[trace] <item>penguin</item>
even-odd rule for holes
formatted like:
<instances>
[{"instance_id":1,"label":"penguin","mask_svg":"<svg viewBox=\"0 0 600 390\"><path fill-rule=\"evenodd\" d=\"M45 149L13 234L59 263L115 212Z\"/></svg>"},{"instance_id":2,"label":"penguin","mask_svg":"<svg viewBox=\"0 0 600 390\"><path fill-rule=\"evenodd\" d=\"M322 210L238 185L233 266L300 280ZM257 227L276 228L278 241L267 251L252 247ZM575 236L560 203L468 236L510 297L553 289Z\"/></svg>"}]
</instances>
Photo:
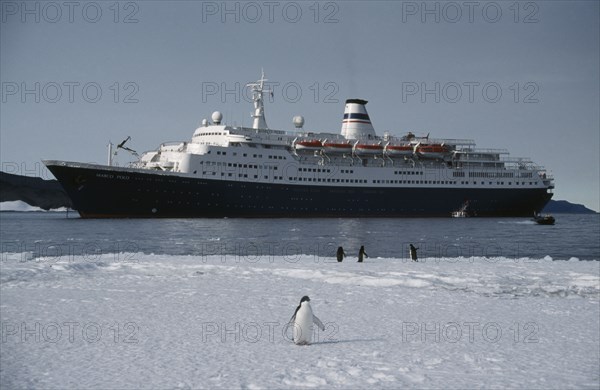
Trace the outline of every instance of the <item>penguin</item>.
<instances>
[{"instance_id":1,"label":"penguin","mask_svg":"<svg viewBox=\"0 0 600 390\"><path fill-rule=\"evenodd\" d=\"M338 262L342 262L344 257L347 255L345 253L342 246L338 247L336 255L337 259Z\"/></svg>"},{"instance_id":2,"label":"penguin","mask_svg":"<svg viewBox=\"0 0 600 390\"><path fill-rule=\"evenodd\" d=\"M417 251L419 248L414 247L411 243L410 245L410 255L412 260L414 261L418 261L417 255Z\"/></svg>"},{"instance_id":3,"label":"penguin","mask_svg":"<svg viewBox=\"0 0 600 390\"><path fill-rule=\"evenodd\" d=\"M312 324L315 323L322 331L326 330L323 324L313 313L310 303L310 298L307 296L303 296L301 300L293 315L287 325L286 330L291 324L293 327L293 340L296 345L308 345L311 343L313 330Z\"/></svg>"},{"instance_id":4,"label":"penguin","mask_svg":"<svg viewBox=\"0 0 600 390\"><path fill-rule=\"evenodd\" d=\"M366 254L364 246L361 246L359 250L358 257L358 262L363 262L363 256L368 258L369 256Z\"/></svg>"}]
</instances>

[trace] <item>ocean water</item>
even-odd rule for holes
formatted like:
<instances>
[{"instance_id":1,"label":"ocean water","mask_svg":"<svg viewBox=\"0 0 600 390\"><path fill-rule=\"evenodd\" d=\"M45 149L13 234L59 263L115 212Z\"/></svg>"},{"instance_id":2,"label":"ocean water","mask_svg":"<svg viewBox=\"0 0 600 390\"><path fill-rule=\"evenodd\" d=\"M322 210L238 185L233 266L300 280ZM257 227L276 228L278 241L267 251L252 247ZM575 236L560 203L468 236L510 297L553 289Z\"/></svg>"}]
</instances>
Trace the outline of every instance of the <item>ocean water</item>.
<instances>
[{"instance_id":1,"label":"ocean water","mask_svg":"<svg viewBox=\"0 0 600 390\"><path fill-rule=\"evenodd\" d=\"M574 258L582 260L600 260L600 215L558 215L554 226L541 226L526 218L477 218L455 219L448 218L406 219L125 219L83 220L73 213L68 216L63 212L2 212L0 216L1 252L29 253L31 258L85 255L91 258L117 253L135 253L177 255L232 255L253 257L257 260L274 256L312 255L316 258L333 257L338 246L342 246L349 257L355 256L362 244L370 257L408 259L408 245L412 244L419 248L418 255L422 258L469 258L473 257L522 259L520 258L566 260Z\"/></svg>"}]
</instances>

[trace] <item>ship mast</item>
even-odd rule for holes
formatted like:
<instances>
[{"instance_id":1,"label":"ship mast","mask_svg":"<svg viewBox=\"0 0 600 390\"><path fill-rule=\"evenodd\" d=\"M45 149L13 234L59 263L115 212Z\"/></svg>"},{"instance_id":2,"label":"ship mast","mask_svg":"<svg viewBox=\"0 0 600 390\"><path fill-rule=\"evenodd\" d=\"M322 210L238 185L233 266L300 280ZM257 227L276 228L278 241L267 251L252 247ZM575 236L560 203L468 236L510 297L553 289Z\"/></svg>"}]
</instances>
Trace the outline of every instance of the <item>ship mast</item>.
<instances>
[{"instance_id":1,"label":"ship mast","mask_svg":"<svg viewBox=\"0 0 600 390\"><path fill-rule=\"evenodd\" d=\"M272 94L272 90L264 88L264 82L269 80L265 79L264 70L261 69L261 79L254 83L250 83L245 85L252 88L252 96L254 104L254 113L250 115L253 119L253 129L268 129L264 115L264 111L263 94L267 92Z\"/></svg>"}]
</instances>

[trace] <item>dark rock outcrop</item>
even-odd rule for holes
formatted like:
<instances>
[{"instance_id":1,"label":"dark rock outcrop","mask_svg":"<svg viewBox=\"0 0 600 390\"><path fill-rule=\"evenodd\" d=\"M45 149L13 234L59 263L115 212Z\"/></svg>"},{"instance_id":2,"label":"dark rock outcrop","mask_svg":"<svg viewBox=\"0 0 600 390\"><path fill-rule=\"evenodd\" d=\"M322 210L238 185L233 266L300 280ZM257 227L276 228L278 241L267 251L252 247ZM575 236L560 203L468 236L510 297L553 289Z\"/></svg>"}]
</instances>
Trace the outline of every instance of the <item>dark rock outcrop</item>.
<instances>
[{"instance_id":1,"label":"dark rock outcrop","mask_svg":"<svg viewBox=\"0 0 600 390\"><path fill-rule=\"evenodd\" d=\"M40 178L16 175L0 172L0 202L21 200L32 206L36 206L46 210L64 207L72 208L71 202L61 185L55 180L44 180Z\"/></svg>"},{"instance_id":2,"label":"dark rock outcrop","mask_svg":"<svg viewBox=\"0 0 600 390\"><path fill-rule=\"evenodd\" d=\"M559 213L582 214L592 214L596 213L596 212L584 206L585 205L571 203L565 200L551 200L546 206L543 211L543 213Z\"/></svg>"}]
</instances>

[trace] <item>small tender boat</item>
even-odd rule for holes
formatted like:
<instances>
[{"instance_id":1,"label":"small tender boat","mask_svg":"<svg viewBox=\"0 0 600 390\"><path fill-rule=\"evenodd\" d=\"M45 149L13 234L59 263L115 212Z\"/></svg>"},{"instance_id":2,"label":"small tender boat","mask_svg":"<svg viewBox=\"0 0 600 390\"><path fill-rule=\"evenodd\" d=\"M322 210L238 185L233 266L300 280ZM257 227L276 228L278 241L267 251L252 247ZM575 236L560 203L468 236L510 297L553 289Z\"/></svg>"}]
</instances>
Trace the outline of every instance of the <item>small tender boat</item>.
<instances>
[{"instance_id":1,"label":"small tender boat","mask_svg":"<svg viewBox=\"0 0 600 390\"><path fill-rule=\"evenodd\" d=\"M389 156L405 156L412 155L414 151L414 149L412 145L393 145L389 144L384 148L384 153Z\"/></svg>"},{"instance_id":2,"label":"small tender boat","mask_svg":"<svg viewBox=\"0 0 600 390\"><path fill-rule=\"evenodd\" d=\"M296 151L301 152L310 152L320 150L322 149L322 145L321 141L317 140L303 140L295 142L295 147Z\"/></svg>"},{"instance_id":3,"label":"small tender boat","mask_svg":"<svg viewBox=\"0 0 600 390\"><path fill-rule=\"evenodd\" d=\"M323 149L325 153L335 154L346 153L351 153L353 145L349 143L341 143L329 142L325 141L324 143L323 141Z\"/></svg>"},{"instance_id":4,"label":"small tender boat","mask_svg":"<svg viewBox=\"0 0 600 390\"><path fill-rule=\"evenodd\" d=\"M354 150L355 154L360 155L375 155L382 154L383 150L383 146L380 144L357 144L354 146Z\"/></svg>"},{"instance_id":5,"label":"small tender boat","mask_svg":"<svg viewBox=\"0 0 600 390\"><path fill-rule=\"evenodd\" d=\"M457 210L459 211L453 211L451 214L452 217L455 218L464 218L469 217L468 213L466 211L462 210Z\"/></svg>"},{"instance_id":6,"label":"small tender boat","mask_svg":"<svg viewBox=\"0 0 600 390\"><path fill-rule=\"evenodd\" d=\"M555 221L555 219L552 215L546 214L547 215L536 214L533 219L537 224L544 225L554 225Z\"/></svg>"},{"instance_id":7,"label":"small tender boat","mask_svg":"<svg viewBox=\"0 0 600 390\"><path fill-rule=\"evenodd\" d=\"M430 144L428 145L421 145L417 146L416 151L421 157L426 158L433 158L440 159L444 157L449 154L450 150L446 145L442 144Z\"/></svg>"},{"instance_id":8,"label":"small tender boat","mask_svg":"<svg viewBox=\"0 0 600 390\"><path fill-rule=\"evenodd\" d=\"M471 215L468 211L469 203L467 200L461 207L460 209L452 212L451 215L454 218L463 218L470 217Z\"/></svg>"}]
</instances>

